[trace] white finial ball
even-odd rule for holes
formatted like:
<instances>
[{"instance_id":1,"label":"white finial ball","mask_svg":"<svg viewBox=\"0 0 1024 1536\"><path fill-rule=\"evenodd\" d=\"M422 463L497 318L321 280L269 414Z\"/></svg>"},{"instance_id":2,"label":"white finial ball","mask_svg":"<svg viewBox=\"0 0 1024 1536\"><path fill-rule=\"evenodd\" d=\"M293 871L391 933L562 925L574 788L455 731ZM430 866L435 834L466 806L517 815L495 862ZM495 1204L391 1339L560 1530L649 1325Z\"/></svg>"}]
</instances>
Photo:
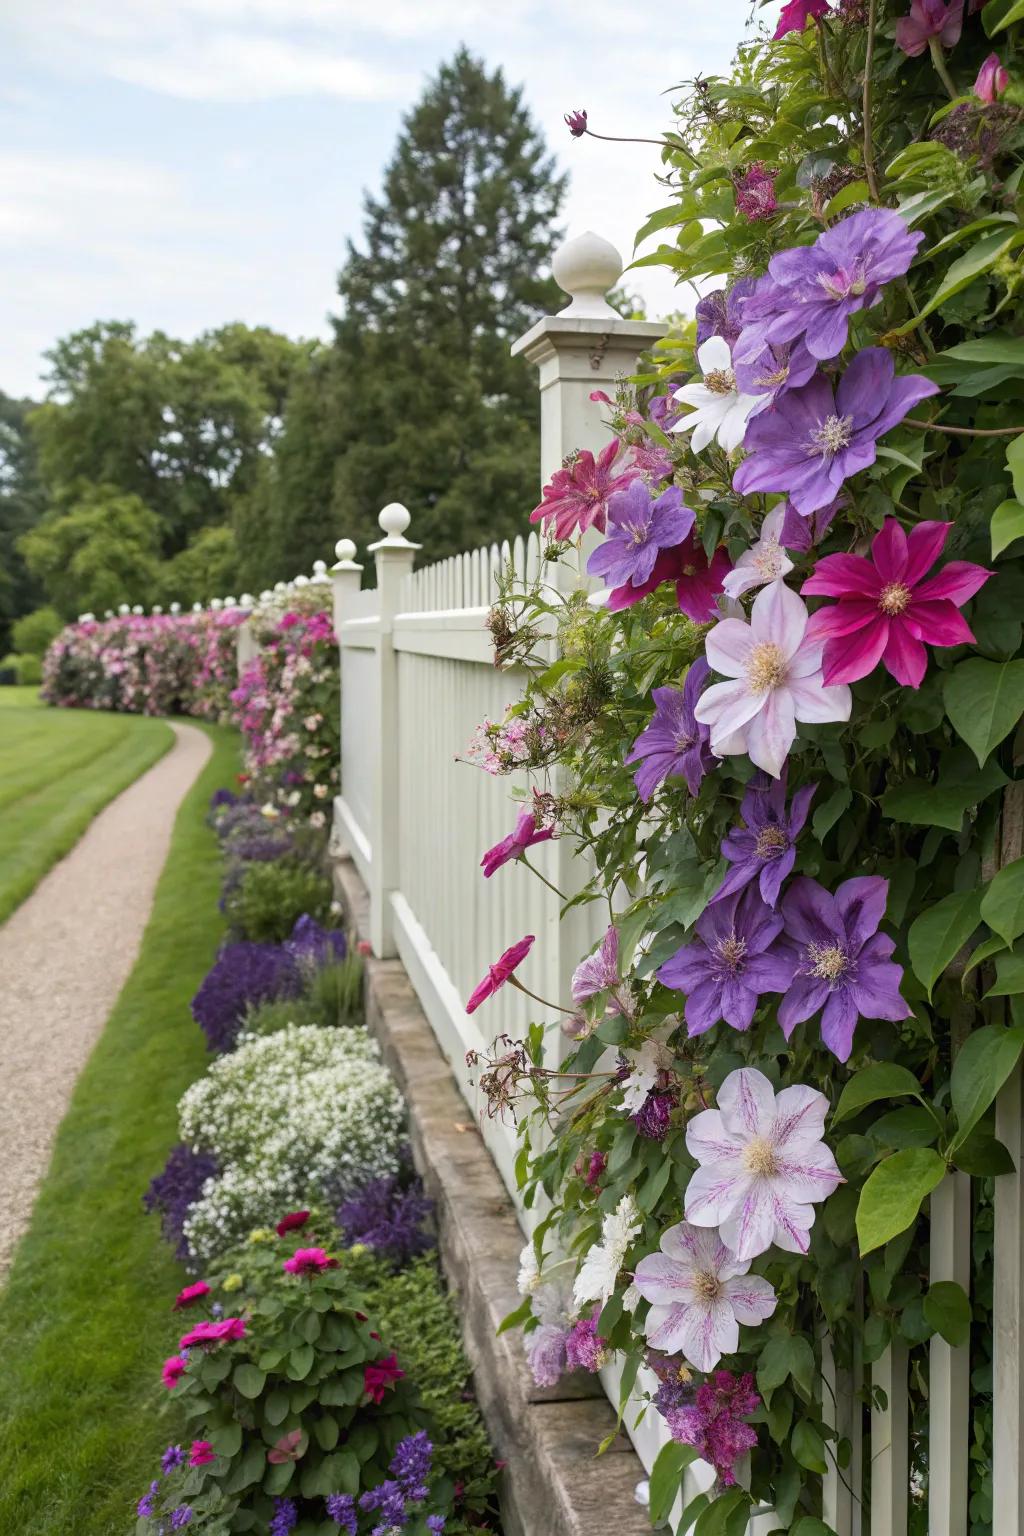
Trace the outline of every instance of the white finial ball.
<instances>
[{"instance_id":1,"label":"white finial ball","mask_svg":"<svg viewBox=\"0 0 1024 1536\"><path fill-rule=\"evenodd\" d=\"M353 540L346 538L340 538L335 545L335 554L339 562L350 562L354 561L357 551L357 546Z\"/></svg>"},{"instance_id":2,"label":"white finial ball","mask_svg":"<svg viewBox=\"0 0 1024 1536\"><path fill-rule=\"evenodd\" d=\"M239 602L239 606L246 609L252 609L255 605L255 597L251 594L246 592L241 595Z\"/></svg>"},{"instance_id":3,"label":"white finial ball","mask_svg":"<svg viewBox=\"0 0 1024 1536\"><path fill-rule=\"evenodd\" d=\"M260 594L260 601L263 605L267 603L273 598L273 593L271 589L264 589Z\"/></svg>"},{"instance_id":4,"label":"white finial ball","mask_svg":"<svg viewBox=\"0 0 1024 1536\"><path fill-rule=\"evenodd\" d=\"M299 574L294 579L294 586L297 588L305 588L309 583L309 578L304 574Z\"/></svg>"},{"instance_id":5,"label":"white finial ball","mask_svg":"<svg viewBox=\"0 0 1024 1536\"><path fill-rule=\"evenodd\" d=\"M560 312L562 316L576 316L582 318L620 318L606 301L605 294L615 285L623 271L622 259L617 249L609 242L590 230L562 245L555 253L552 263L553 274L560 287L569 294L572 302Z\"/></svg>"},{"instance_id":6,"label":"white finial ball","mask_svg":"<svg viewBox=\"0 0 1024 1536\"><path fill-rule=\"evenodd\" d=\"M200 613L203 611L201 602L195 601L192 606L192 613Z\"/></svg>"},{"instance_id":7,"label":"white finial ball","mask_svg":"<svg viewBox=\"0 0 1024 1536\"><path fill-rule=\"evenodd\" d=\"M280 593L285 592L287 588L286 584L283 580L275 583L273 591Z\"/></svg>"},{"instance_id":8,"label":"white finial ball","mask_svg":"<svg viewBox=\"0 0 1024 1536\"><path fill-rule=\"evenodd\" d=\"M378 517L378 524L388 538L399 538L404 534L411 521L411 514L401 503L393 502L383 508Z\"/></svg>"},{"instance_id":9,"label":"white finial ball","mask_svg":"<svg viewBox=\"0 0 1024 1536\"><path fill-rule=\"evenodd\" d=\"M136 604L131 609L132 615L141 616L144 612L142 604Z\"/></svg>"},{"instance_id":10,"label":"white finial ball","mask_svg":"<svg viewBox=\"0 0 1024 1536\"><path fill-rule=\"evenodd\" d=\"M219 598L212 598L210 604L210 608L214 611L220 611L223 607L223 601Z\"/></svg>"},{"instance_id":11,"label":"white finial ball","mask_svg":"<svg viewBox=\"0 0 1024 1536\"><path fill-rule=\"evenodd\" d=\"M130 612L130 606L126 603L121 603L118 608L118 614L121 616L127 616Z\"/></svg>"},{"instance_id":12,"label":"white finial ball","mask_svg":"<svg viewBox=\"0 0 1024 1536\"><path fill-rule=\"evenodd\" d=\"M232 607L236 606L236 600L233 594L225 597L223 601L225 607Z\"/></svg>"},{"instance_id":13,"label":"white finial ball","mask_svg":"<svg viewBox=\"0 0 1024 1536\"><path fill-rule=\"evenodd\" d=\"M104 613L104 618L109 620L109 619L113 618L114 614L113 610L108 608Z\"/></svg>"},{"instance_id":14,"label":"white finial ball","mask_svg":"<svg viewBox=\"0 0 1024 1536\"><path fill-rule=\"evenodd\" d=\"M160 605L153 605L151 612L154 616L161 616L163 613L163 607Z\"/></svg>"},{"instance_id":15,"label":"white finial ball","mask_svg":"<svg viewBox=\"0 0 1024 1536\"><path fill-rule=\"evenodd\" d=\"M170 613L173 615L178 615L181 611L181 604L177 601L173 601L170 605Z\"/></svg>"},{"instance_id":16,"label":"white finial ball","mask_svg":"<svg viewBox=\"0 0 1024 1536\"><path fill-rule=\"evenodd\" d=\"M313 571L315 576L322 576L326 574L326 562L322 559L318 559L313 562Z\"/></svg>"}]
</instances>

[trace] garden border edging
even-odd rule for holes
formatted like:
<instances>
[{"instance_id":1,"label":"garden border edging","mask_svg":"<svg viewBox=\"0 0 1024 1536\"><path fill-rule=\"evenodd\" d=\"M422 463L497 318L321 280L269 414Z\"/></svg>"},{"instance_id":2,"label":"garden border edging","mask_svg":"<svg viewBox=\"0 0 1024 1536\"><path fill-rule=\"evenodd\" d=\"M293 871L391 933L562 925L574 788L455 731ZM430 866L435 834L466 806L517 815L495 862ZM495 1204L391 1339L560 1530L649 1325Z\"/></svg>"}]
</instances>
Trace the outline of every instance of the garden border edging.
<instances>
[{"instance_id":1,"label":"garden border edging","mask_svg":"<svg viewBox=\"0 0 1024 1536\"><path fill-rule=\"evenodd\" d=\"M635 1487L646 1472L626 1435L620 1432L604 1456L595 1457L597 1445L614 1430L615 1416L596 1379L581 1373L566 1375L554 1389L534 1386L517 1333L497 1335L498 1324L520 1301L515 1282L523 1238L510 1200L400 960L365 957L366 1026L374 1034L407 1102L414 1162L435 1207L440 1257L449 1287L459 1299L463 1340L474 1374L475 1391L498 1457L505 1463L501 1506L507 1536L588 1536L609 1528L619 1536L650 1536L646 1511L635 1500ZM334 863L334 879L350 931L359 939L367 937L368 893L352 861L344 857Z\"/></svg>"}]
</instances>

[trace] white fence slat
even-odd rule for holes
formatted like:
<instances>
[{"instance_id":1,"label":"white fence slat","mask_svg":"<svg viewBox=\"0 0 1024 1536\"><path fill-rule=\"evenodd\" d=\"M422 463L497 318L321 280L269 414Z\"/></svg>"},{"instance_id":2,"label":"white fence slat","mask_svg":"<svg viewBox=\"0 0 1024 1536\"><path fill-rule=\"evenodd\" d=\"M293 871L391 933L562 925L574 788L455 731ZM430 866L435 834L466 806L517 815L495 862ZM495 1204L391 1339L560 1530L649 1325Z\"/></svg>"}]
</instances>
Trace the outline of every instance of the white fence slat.
<instances>
[{"instance_id":1,"label":"white fence slat","mask_svg":"<svg viewBox=\"0 0 1024 1536\"><path fill-rule=\"evenodd\" d=\"M872 1366L872 1385L886 1395L884 1408L872 1403L870 1450L870 1536L907 1536L909 1489L909 1439L907 1377L907 1349L895 1341Z\"/></svg>"},{"instance_id":2,"label":"white fence slat","mask_svg":"<svg viewBox=\"0 0 1024 1536\"><path fill-rule=\"evenodd\" d=\"M862 1444L860 1403L856 1396L860 1373L856 1363L853 1372L839 1369L835 1362L830 1334L825 1330L821 1337L821 1370L824 1416L836 1431L838 1438L850 1443L850 1464L840 1469L836 1456L838 1444L831 1441L826 1447L828 1469L822 1480L822 1516L839 1536L861 1536Z\"/></svg>"},{"instance_id":3,"label":"white fence slat","mask_svg":"<svg viewBox=\"0 0 1024 1536\"><path fill-rule=\"evenodd\" d=\"M930 1342L928 1454L929 1536L963 1536L967 1528L970 1419L970 1345L953 1348L937 1335ZM960 1172L947 1176L930 1196L930 1283L954 1281L970 1292L971 1248L971 1197L970 1176Z\"/></svg>"},{"instance_id":4,"label":"white fence slat","mask_svg":"<svg viewBox=\"0 0 1024 1536\"><path fill-rule=\"evenodd\" d=\"M998 1176L994 1182L995 1249L994 1260L993 1331L994 1400L993 1409L993 1533L1024 1533L1024 1473L1020 1464L1024 1430L1024 1378L1021 1355L1021 1331L1024 1288L1021 1269L1024 1262L1024 1201L1022 1197L1024 1174L1024 1074L1019 1064L997 1097L995 1134L1009 1150L1017 1171Z\"/></svg>"}]
</instances>

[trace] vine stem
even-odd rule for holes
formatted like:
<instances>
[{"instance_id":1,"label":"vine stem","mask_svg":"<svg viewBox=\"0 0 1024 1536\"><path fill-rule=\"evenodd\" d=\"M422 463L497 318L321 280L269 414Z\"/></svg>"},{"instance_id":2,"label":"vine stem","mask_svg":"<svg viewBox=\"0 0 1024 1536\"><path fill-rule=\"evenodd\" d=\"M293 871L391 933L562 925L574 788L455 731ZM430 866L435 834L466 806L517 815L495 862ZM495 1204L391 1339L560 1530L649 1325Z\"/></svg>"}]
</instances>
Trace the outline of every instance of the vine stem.
<instances>
[{"instance_id":1,"label":"vine stem","mask_svg":"<svg viewBox=\"0 0 1024 1536\"><path fill-rule=\"evenodd\" d=\"M682 144L671 143L665 139L656 140L648 137L604 135L596 132L588 127L583 132L588 136L608 142L624 142L653 144L663 149L667 148L680 150L688 159L695 168L700 164L697 158Z\"/></svg>"},{"instance_id":2,"label":"vine stem","mask_svg":"<svg viewBox=\"0 0 1024 1536\"><path fill-rule=\"evenodd\" d=\"M865 176L871 197L876 203L880 201L873 157L872 103L872 77L874 58L875 32L877 20L877 0L869 0L869 10L867 24L867 38L862 103L863 127L863 151Z\"/></svg>"},{"instance_id":3,"label":"vine stem","mask_svg":"<svg viewBox=\"0 0 1024 1536\"><path fill-rule=\"evenodd\" d=\"M515 976L508 976L508 983L545 1008L548 1008L570 1015L575 1011L552 1003L526 988Z\"/></svg>"},{"instance_id":4,"label":"vine stem","mask_svg":"<svg viewBox=\"0 0 1024 1536\"><path fill-rule=\"evenodd\" d=\"M1016 436L1024 434L1024 426L996 429L974 429L945 425L937 422L908 417L904 419L904 424L926 430L933 430L952 435L985 438Z\"/></svg>"},{"instance_id":5,"label":"vine stem","mask_svg":"<svg viewBox=\"0 0 1024 1536\"><path fill-rule=\"evenodd\" d=\"M944 86L951 100L955 100L958 94L947 69L941 46L938 37L933 36L929 38L929 49L932 63Z\"/></svg>"},{"instance_id":6,"label":"vine stem","mask_svg":"<svg viewBox=\"0 0 1024 1536\"><path fill-rule=\"evenodd\" d=\"M522 863L546 886L558 897L561 902L566 903L569 898L563 893L536 868L527 858L525 852L519 856Z\"/></svg>"}]
</instances>

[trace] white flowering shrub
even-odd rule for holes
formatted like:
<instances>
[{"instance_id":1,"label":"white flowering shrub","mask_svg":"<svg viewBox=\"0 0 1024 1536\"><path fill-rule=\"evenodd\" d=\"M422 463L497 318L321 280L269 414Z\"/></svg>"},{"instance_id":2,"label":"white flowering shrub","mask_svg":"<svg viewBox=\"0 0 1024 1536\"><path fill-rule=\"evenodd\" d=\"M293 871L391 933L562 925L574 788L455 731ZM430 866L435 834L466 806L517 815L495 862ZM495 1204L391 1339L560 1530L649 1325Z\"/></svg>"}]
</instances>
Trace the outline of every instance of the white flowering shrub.
<instances>
[{"instance_id":1,"label":"white flowering shrub","mask_svg":"<svg viewBox=\"0 0 1024 1536\"><path fill-rule=\"evenodd\" d=\"M186 1093L179 1104L181 1137L190 1147L213 1153L221 1172L206 1182L185 1223L184 1234L194 1261L205 1264L259 1226L272 1225L296 1205L341 1200L368 1179L397 1172L404 1103L387 1069L380 1063L378 1045L362 1030L334 1030L292 1025L276 1034L247 1038L234 1053L222 1057Z\"/></svg>"}]
</instances>

